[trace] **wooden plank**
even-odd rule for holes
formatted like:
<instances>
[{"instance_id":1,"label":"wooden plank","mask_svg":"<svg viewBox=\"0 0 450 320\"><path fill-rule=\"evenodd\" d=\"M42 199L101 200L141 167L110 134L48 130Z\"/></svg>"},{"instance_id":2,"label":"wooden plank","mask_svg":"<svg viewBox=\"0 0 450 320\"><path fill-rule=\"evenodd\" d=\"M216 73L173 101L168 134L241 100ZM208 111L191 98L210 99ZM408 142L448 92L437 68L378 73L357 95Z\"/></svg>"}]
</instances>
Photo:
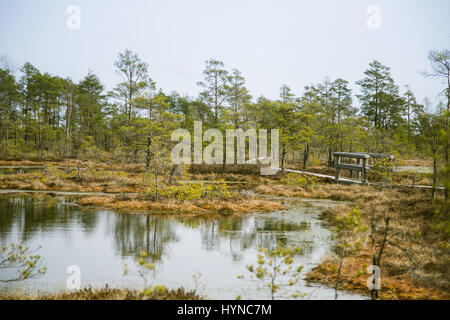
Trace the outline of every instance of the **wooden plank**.
<instances>
[{"instance_id":1,"label":"wooden plank","mask_svg":"<svg viewBox=\"0 0 450 320\"><path fill-rule=\"evenodd\" d=\"M335 177L327 175L315 173L303 171L294 170L290 169L285 169L286 172L302 174L307 175L314 176L319 178L330 179L334 180L335 178ZM281 170L279 167L277 170ZM274 167L273 169L275 169Z\"/></svg>"},{"instance_id":2,"label":"wooden plank","mask_svg":"<svg viewBox=\"0 0 450 320\"><path fill-rule=\"evenodd\" d=\"M340 157L341 156L335 155L335 181L337 182L339 180L340 174Z\"/></svg>"},{"instance_id":3,"label":"wooden plank","mask_svg":"<svg viewBox=\"0 0 450 320\"><path fill-rule=\"evenodd\" d=\"M362 167L363 166L359 165L346 164L341 163L338 165L340 169L344 169L358 171L362 171Z\"/></svg>"},{"instance_id":4,"label":"wooden plank","mask_svg":"<svg viewBox=\"0 0 450 320\"><path fill-rule=\"evenodd\" d=\"M390 160L394 160L395 158L395 156L393 155L378 155L368 154L373 158L389 158Z\"/></svg>"},{"instance_id":5,"label":"wooden plank","mask_svg":"<svg viewBox=\"0 0 450 320\"><path fill-rule=\"evenodd\" d=\"M392 160L396 159L395 158L395 156L387 154L373 153L364 153L356 152L359 154L366 154L370 156L372 158L390 158Z\"/></svg>"},{"instance_id":6,"label":"wooden plank","mask_svg":"<svg viewBox=\"0 0 450 320\"><path fill-rule=\"evenodd\" d=\"M362 160L362 173L361 178L363 186L368 184L368 177L367 170L368 172L367 163L368 159L364 158Z\"/></svg>"},{"instance_id":7,"label":"wooden plank","mask_svg":"<svg viewBox=\"0 0 450 320\"><path fill-rule=\"evenodd\" d=\"M361 181L350 179L344 178L340 178L338 181L338 183L349 184L357 184L361 185L362 183Z\"/></svg>"},{"instance_id":8,"label":"wooden plank","mask_svg":"<svg viewBox=\"0 0 450 320\"><path fill-rule=\"evenodd\" d=\"M334 182L335 178L335 177L328 175L321 174L303 171L288 169L284 170L287 172L294 173L302 174L316 177L326 179L333 180ZM361 184L361 182L359 181L354 180L345 178L339 178L338 183L353 184ZM277 169L280 170L282 169Z\"/></svg>"},{"instance_id":9,"label":"wooden plank","mask_svg":"<svg viewBox=\"0 0 450 320\"><path fill-rule=\"evenodd\" d=\"M362 169L361 172L357 171L357 178L360 179L361 179L361 177ZM357 159L357 165L360 165L361 163L361 159Z\"/></svg>"},{"instance_id":10,"label":"wooden plank","mask_svg":"<svg viewBox=\"0 0 450 320\"><path fill-rule=\"evenodd\" d=\"M334 156L344 157L355 158L365 159L369 159L371 157L367 154L357 153L353 153L337 152L333 152Z\"/></svg>"}]
</instances>

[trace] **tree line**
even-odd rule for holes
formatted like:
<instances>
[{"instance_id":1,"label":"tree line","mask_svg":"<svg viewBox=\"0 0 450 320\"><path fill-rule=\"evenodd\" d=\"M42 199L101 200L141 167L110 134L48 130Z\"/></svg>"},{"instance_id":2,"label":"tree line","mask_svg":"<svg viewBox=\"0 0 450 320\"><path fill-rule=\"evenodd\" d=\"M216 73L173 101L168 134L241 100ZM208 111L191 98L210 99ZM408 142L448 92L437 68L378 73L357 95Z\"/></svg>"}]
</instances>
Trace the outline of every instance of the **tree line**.
<instances>
[{"instance_id":1,"label":"tree line","mask_svg":"<svg viewBox=\"0 0 450 320\"><path fill-rule=\"evenodd\" d=\"M192 130L194 120L201 120L205 129L212 127L221 129L280 128L280 155L283 168L287 161L300 162L304 168L324 158L328 167L332 164L334 151L354 152L358 151L388 153L405 156L431 156L448 167L450 82L450 50L432 51L428 55L432 71L424 75L443 79L444 84L440 102L434 107L427 99L420 104L408 86L401 88L392 77L390 68L377 61L371 62L359 81L360 94L354 96L347 80L340 78L307 85L301 96L296 96L286 84L281 85L279 99L269 99L263 96L253 99L246 86L245 79L238 69L227 70L223 62L212 59L206 61L202 79L197 83L202 92L196 97L173 92L165 93L150 77L148 64L140 59L136 53L127 50L119 54L114 66L123 79L112 91L107 92L99 77L91 71L79 82L42 72L27 61L18 71L4 63L0 70L0 159L31 159L71 158L145 162L148 168L157 154L161 156L170 145L171 130L181 127Z\"/></svg>"}]
</instances>

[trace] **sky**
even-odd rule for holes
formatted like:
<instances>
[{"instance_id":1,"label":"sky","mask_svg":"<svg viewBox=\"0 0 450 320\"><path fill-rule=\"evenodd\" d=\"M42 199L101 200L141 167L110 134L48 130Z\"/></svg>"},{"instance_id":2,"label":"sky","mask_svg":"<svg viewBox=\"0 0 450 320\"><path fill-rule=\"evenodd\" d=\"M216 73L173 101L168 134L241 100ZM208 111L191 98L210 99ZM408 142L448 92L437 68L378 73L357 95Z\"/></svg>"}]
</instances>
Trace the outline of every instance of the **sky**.
<instances>
[{"instance_id":1,"label":"sky","mask_svg":"<svg viewBox=\"0 0 450 320\"><path fill-rule=\"evenodd\" d=\"M113 66L119 52L130 49L149 65L150 77L167 93L175 90L182 94L197 95L205 61L210 58L223 61L228 70L235 68L241 71L253 97L263 96L273 99L278 98L281 84L287 84L296 95L301 95L306 85L323 81L327 77L332 80L339 77L348 80L354 93L358 92L357 80L361 79L370 62L375 59L391 68L392 76L403 92L408 84L420 102L427 96L434 102L444 86L439 80L426 78L420 73L431 68L427 56L428 50L450 48L450 0L317 0L313 1L277 0L176 0L0 0L0 55L5 55L19 66L28 61L41 71L80 81L90 69L97 74L109 91L122 79ZM75 11L69 10L72 5L79 9L79 20L73 18Z\"/></svg>"}]
</instances>

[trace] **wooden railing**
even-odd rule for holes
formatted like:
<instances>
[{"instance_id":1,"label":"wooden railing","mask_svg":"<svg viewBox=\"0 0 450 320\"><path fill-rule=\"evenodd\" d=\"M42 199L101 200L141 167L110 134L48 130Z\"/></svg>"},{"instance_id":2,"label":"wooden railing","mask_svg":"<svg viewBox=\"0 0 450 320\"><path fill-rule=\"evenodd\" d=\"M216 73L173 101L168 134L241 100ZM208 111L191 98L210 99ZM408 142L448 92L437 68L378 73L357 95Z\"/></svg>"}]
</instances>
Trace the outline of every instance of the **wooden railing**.
<instances>
[{"instance_id":1,"label":"wooden railing","mask_svg":"<svg viewBox=\"0 0 450 320\"><path fill-rule=\"evenodd\" d=\"M374 164L373 159L381 158L385 158L391 161L396 158L392 155L373 153L362 153L358 152L356 153L334 152L335 162L335 181L339 183L341 169L345 169L357 172L358 176L361 180L361 183L364 185L368 184L368 174L369 170L374 167L373 164ZM342 158L356 159L356 164L346 163L341 162Z\"/></svg>"}]
</instances>

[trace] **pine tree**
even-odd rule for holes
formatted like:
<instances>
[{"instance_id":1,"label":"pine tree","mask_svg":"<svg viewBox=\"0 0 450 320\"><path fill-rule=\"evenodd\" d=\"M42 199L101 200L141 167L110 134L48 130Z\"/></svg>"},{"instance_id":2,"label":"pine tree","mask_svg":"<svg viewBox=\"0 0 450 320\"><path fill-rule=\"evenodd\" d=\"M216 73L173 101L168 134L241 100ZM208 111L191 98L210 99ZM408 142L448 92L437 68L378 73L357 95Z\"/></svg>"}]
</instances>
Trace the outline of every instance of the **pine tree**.
<instances>
[{"instance_id":1,"label":"pine tree","mask_svg":"<svg viewBox=\"0 0 450 320\"><path fill-rule=\"evenodd\" d=\"M224 69L224 63L220 61L211 58L206 61L206 66L203 72L204 80L197 83L200 87L204 89L200 94L200 99L206 104L210 107L213 113L213 122L217 123L223 111L224 107L227 97L228 72Z\"/></svg>"},{"instance_id":2,"label":"pine tree","mask_svg":"<svg viewBox=\"0 0 450 320\"><path fill-rule=\"evenodd\" d=\"M122 53L119 53L118 59L114 64L124 81L118 84L114 91L113 97L123 100L124 104L124 110L129 121L132 119L134 110L134 100L144 89L149 81L148 76L148 64L142 61L138 56L138 55L130 50L126 50Z\"/></svg>"},{"instance_id":3,"label":"pine tree","mask_svg":"<svg viewBox=\"0 0 450 320\"><path fill-rule=\"evenodd\" d=\"M392 129L399 125L401 123L404 106L404 102L398 94L398 86L396 86L390 74L390 69L377 61L374 61L369 64L369 69L364 72L365 78L357 82L361 89L362 94L357 96L361 103L361 111L373 124L375 128Z\"/></svg>"}]
</instances>

